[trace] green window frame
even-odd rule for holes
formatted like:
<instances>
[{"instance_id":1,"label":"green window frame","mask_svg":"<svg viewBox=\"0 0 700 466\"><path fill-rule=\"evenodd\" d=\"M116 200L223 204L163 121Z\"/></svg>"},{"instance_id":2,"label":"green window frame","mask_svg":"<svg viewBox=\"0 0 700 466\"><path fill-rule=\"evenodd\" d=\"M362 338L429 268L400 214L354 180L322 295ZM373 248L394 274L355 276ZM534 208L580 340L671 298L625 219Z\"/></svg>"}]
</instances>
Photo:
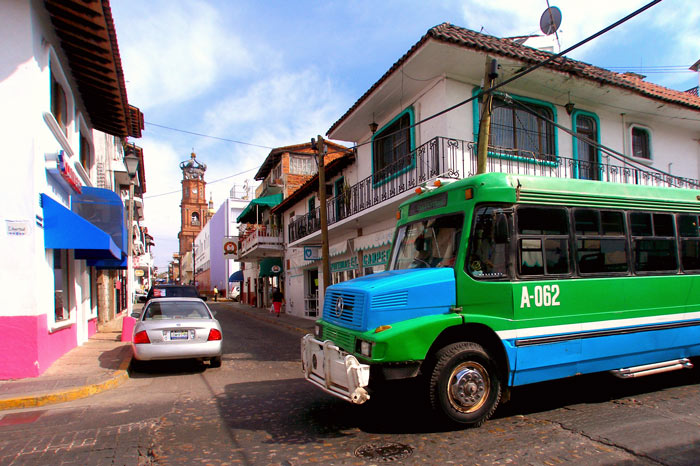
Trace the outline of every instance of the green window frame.
<instances>
[{"instance_id":1,"label":"green window frame","mask_svg":"<svg viewBox=\"0 0 700 466\"><path fill-rule=\"evenodd\" d=\"M595 161L585 160L586 156L582 150L589 150L589 144L572 135L572 139L573 158L580 163L574 166L574 177L580 179L600 180L602 177L602 162L600 147L594 147ZM584 118L592 120L594 127L595 125L593 139L597 144L600 144L600 121L597 115L591 112L575 109L571 115L572 129L575 133L579 133L579 118ZM590 162L590 166L586 165Z\"/></svg>"},{"instance_id":2,"label":"green window frame","mask_svg":"<svg viewBox=\"0 0 700 466\"><path fill-rule=\"evenodd\" d=\"M409 107L400 113L385 125L372 136L372 163L373 187L379 186L415 167L415 131L414 126L415 116L413 107Z\"/></svg>"},{"instance_id":3,"label":"green window frame","mask_svg":"<svg viewBox=\"0 0 700 466\"><path fill-rule=\"evenodd\" d=\"M496 93L494 100L498 102L498 108L511 110L510 117L511 127L506 122L506 112L499 117L503 123L500 135L495 137L502 139L508 137L508 128L512 136L511 142L517 147L508 147L514 154L503 154L489 151L489 157L550 166L558 166L558 137L556 126L543 120L539 120L535 116L514 104L508 104L501 93ZM509 94L508 98L524 103L543 114L547 113L546 117L557 123L557 109L553 104L537 99ZM478 141L481 105L478 99L473 99L473 128L474 140ZM492 129L488 145L494 145L494 125L498 125L498 117L494 120L495 112L492 113L491 125ZM530 150L534 145L544 146L545 152L537 153L535 158L527 155L535 152ZM474 87L472 94L476 95L481 91L481 87ZM537 129L528 129L528 125L532 126L533 124L537 125ZM536 140L532 138L536 136Z\"/></svg>"}]
</instances>

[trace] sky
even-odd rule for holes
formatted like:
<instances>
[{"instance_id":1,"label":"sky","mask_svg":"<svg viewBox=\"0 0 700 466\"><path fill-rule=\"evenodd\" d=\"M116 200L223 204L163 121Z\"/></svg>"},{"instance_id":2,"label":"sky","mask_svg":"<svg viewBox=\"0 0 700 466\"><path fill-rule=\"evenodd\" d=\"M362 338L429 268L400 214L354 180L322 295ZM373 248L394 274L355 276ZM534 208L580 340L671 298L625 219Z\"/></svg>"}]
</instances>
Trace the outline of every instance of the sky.
<instances>
[{"instance_id":1,"label":"sky","mask_svg":"<svg viewBox=\"0 0 700 466\"><path fill-rule=\"evenodd\" d=\"M206 164L207 200L211 196L217 210L236 184L239 194L246 180L254 187L254 175L272 148L306 142L319 134L323 135L373 84L433 26L446 22L499 37L539 34L539 22L548 0L404 0L210 0L111 0L111 4L126 84L129 103L143 111L146 123L142 138L131 141L144 149L146 192L144 196L144 224L155 238L154 263L162 272L178 248L182 172L178 166L194 151L199 161ZM618 72L633 71L647 76L646 80L680 91L698 86L698 74L687 69L700 58L700 3L695 0L666 0L610 32L569 53L569 57ZM558 34L562 51L648 3L636 0L549 0L549 4L562 10L562 21Z\"/></svg>"}]
</instances>

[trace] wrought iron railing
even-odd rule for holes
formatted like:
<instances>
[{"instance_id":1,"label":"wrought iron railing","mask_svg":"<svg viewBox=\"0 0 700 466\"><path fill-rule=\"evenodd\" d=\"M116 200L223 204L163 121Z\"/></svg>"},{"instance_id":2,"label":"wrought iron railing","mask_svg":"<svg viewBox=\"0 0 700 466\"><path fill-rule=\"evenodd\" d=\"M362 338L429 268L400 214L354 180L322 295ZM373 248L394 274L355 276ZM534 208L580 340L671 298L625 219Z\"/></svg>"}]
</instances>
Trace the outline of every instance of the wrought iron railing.
<instances>
[{"instance_id":1,"label":"wrought iron railing","mask_svg":"<svg viewBox=\"0 0 700 466\"><path fill-rule=\"evenodd\" d=\"M462 178L476 174L476 143L441 137L436 137L417 148L405 157L378 171L327 200L328 225L330 225L382 203L437 177ZM487 172L498 172L538 176L587 179L619 183L675 187L700 188L698 180L669 175L633 161L625 161L617 154L605 152L601 154L604 162L598 163L516 149L490 147L487 162ZM289 241L293 242L320 230L320 212L318 208L294 219L288 226Z\"/></svg>"}]
</instances>

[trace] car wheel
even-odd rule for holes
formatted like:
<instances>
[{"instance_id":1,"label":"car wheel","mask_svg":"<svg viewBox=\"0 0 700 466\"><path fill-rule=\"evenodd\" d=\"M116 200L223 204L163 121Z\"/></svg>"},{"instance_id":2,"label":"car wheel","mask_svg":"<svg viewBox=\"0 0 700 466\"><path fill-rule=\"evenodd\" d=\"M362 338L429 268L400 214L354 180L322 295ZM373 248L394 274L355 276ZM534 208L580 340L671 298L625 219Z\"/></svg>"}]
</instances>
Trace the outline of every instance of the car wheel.
<instances>
[{"instance_id":1,"label":"car wheel","mask_svg":"<svg viewBox=\"0 0 700 466\"><path fill-rule=\"evenodd\" d=\"M219 357L215 357L210 359L210 367L214 368L218 368L221 367L222 363L222 359L219 355Z\"/></svg>"},{"instance_id":2,"label":"car wheel","mask_svg":"<svg viewBox=\"0 0 700 466\"><path fill-rule=\"evenodd\" d=\"M501 387L494 360L489 355L480 345L470 342L459 342L447 346L438 351L435 357L436 363L432 371L429 384L430 398L431 403L434 408L452 422L463 425L477 427L483 424L495 411L501 396Z\"/></svg>"}]
</instances>

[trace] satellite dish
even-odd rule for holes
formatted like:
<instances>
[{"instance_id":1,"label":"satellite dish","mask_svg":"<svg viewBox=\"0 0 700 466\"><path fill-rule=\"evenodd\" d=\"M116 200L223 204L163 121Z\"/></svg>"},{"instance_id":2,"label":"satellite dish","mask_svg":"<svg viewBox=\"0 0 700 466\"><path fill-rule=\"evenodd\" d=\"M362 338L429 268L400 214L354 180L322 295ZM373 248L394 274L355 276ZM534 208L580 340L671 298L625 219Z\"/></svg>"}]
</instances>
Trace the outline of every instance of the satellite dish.
<instances>
[{"instance_id":1,"label":"satellite dish","mask_svg":"<svg viewBox=\"0 0 700 466\"><path fill-rule=\"evenodd\" d=\"M559 28L561 24L562 18L562 14L559 8L555 6L547 8L543 13L540 20L540 28L542 32L546 35L550 35L555 33Z\"/></svg>"}]
</instances>

